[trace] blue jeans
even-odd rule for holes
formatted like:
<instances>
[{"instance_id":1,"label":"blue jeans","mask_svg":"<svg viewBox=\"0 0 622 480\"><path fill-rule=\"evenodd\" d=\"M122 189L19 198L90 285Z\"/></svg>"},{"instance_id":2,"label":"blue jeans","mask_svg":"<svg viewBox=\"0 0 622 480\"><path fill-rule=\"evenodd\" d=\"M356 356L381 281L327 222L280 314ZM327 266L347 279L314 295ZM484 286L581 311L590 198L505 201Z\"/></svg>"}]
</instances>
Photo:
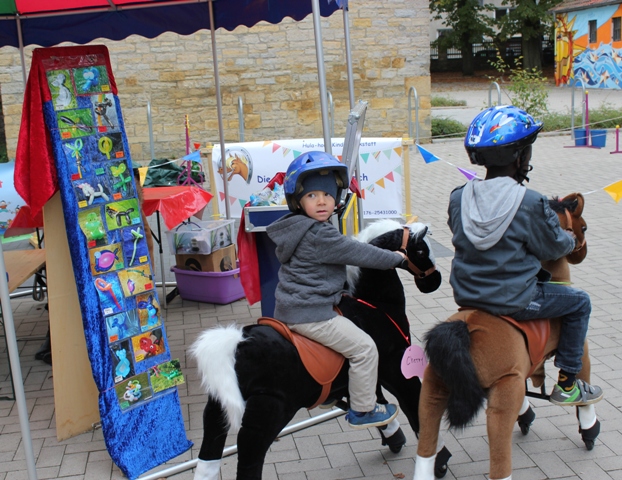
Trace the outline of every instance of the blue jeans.
<instances>
[{"instance_id":1,"label":"blue jeans","mask_svg":"<svg viewBox=\"0 0 622 480\"><path fill-rule=\"evenodd\" d=\"M584 343L587 333L591 307L590 297L586 292L567 286L548 283L538 283L535 290L530 303L526 308L509 315L517 321L544 318L561 318L562 322L560 337L554 364L558 368L570 373L578 374L582 367L582 357L584 349Z\"/></svg>"}]
</instances>

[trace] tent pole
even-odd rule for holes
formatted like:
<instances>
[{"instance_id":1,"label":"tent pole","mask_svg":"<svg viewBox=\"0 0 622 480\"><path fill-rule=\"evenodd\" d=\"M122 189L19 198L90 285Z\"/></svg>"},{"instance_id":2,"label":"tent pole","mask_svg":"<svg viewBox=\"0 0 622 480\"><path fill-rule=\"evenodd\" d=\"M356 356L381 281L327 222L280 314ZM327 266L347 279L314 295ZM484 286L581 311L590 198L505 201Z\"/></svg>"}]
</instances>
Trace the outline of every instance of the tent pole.
<instances>
[{"instance_id":1,"label":"tent pole","mask_svg":"<svg viewBox=\"0 0 622 480\"><path fill-rule=\"evenodd\" d=\"M18 42L21 62L24 87L26 86L27 80L24 50L23 37L22 33L20 16L18 13L15 18L16 18L16 22L18 38Z\"/></svg>"},{"instance_id":2,"label":"tent pole","mask_svg":"<svg viewBox=\"0 0 622 480\"><path fill-rule=\"evenodd\" d=\"M347 72L349 96L350 105L350 109L353 109L355 105L354 86L353 75L349 26L348 11L347 3L342 7L343 13L344 33L346 56ZM359 232L364 228L363 203L362 198L357 198L358 216L358 220ZM353 174L357 180L360 180L360 163L358 157L354 163L355 167Z\"/></svg>"},{"instance_id":3,"label":"tent pole","mask_svg":"<svg viewBox=\"0 0 622 480\"><path fill-rule=\"evenodd\" d=\"M29 422L29 416L27 408L22 376L14 322L11 306L8 286L8 282L1 241L0 243L0 300L2 308L2 314L11 368L11 372L14 386L14 394L19 416L22 438L22 444L24 448L29 480L37 480L37 476Z\"/></svg>"},{"instance_id":4,"label":"tent pole","mask_svg":"<svg viewBox=\"0 0 622 480\"><path fill-rule=\"evenodd\" d=\"M346 56L347 72L348 86L350 107L351 111L355 105L354 85L353 78L353 74L351 54L351 49L348 12L348 8L346 4L342 8L343 13L344 33Z\"/></svg>"},{"instance_id":5,"label":"tent pole","mask_svg":"<svg viewBox=\"0 0 622 480\"><path fill-rule=\"evenodd\" d=\"M213 0L208 1L210 24L211 40L212 48L214 71L214 78L216 90L217 111L221 157L220 161L223 174L223 179L225 202L226 219L231 219L229 198L228 179L226 173L226 157L224 137L224 132L222 114L222 102L220 88L219 74L215 35L215 25L213 7Z\"/></svg>"},{"instance_id":6,"label":"tent pole","mask_svg":"<svg viewBox=\"0 0 622 480\"><path fill-rule=\"evenodd\" d=\"M318 77L320 92L320 101L322 120L323 133L326 153L332 154L332 142L330 136L329 122L328 117L327 94L326 80L321 36L322 37L320 13L319 0L312 0L312 7L314 28L318 73Z\"/></svg>"},{"instance_id":7,"label":"tent pole","mask_svg":"<svg viewBox=\"0 0 622 480\"><path fill-rule=\"evenodd\" d=\"M151 106L151 102L152 101L148 100L147 105L147 115L149 135L150 153L151 157L150 162L155 159L154 137L153 132L152 115Z\"/></svg>"}]
</instances>

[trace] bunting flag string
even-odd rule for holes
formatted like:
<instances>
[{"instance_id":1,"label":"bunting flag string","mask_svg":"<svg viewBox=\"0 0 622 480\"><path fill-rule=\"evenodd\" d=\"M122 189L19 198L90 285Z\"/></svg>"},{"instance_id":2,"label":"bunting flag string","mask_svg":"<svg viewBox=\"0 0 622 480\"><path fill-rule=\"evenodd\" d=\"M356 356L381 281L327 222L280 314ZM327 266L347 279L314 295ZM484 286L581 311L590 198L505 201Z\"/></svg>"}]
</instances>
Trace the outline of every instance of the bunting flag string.
<instances>
[{"instance_id":1,"label":"bunting flag string","mask_svg":"<svg viewBox=\"0 0 622 480\"><path fill-rule=\"evenodd\" d=\"M620 180L601 188L584 193L582 194L585 196L601 190L603 190L611 196L616 203L620 202L622 199L622 180ZM425 149L418 144L416 144L419 151L426 164L427 164L442 160L442 159L431 152ZM457 166L445 160L443 160L447 164L454 167L470 181L475 178L482 179L476 175L477 173Z\"/></svg>"},{"instance_id":2,"label":"bunting flag string","mask_svg":"<svg viewBox=\"0 0 622 480\"><path fill-rule=\"evenodd\" d=\"M362 176L360 189L361 197L364 200L367 194L378 192L377 188L385 190L390 187L387 183L396 183L396 175L403 176L403 168L401 164L397 166L392 166L388 173L382 173L382 177L378 177L369 179L364 175ZM400 145L388 147L377 145L378 149L373 151L359 152L359 158L362 164L368 164L372 157L378 163L383 165L395 158L396 154L400 159L404 148ZM292 160L304 152L298 150L286 141L263 141L258 143L260 149L265 149L272 154L276 155L285 160ZM230 190L227 201L231 205L239 205L242 209L248 202L248 193L242 193L237 195ZM219 190L218 195L222 203L226 200L223 192ZM333 153L340 161L341 159L341 153ZM362 186L364 181L366 186Z\"/></svg>"},{"instance_id":3,"label":"bunting flag string","mask_svg":"<svg viewBox=\"0 0 622 480\"><path fill-rule=\"evenodd\" d=\"M614 200L617 204L622 198L622 180L621 180L606 186L603 188Z\"/></svg>"},{"instance_id":4,"label":"bunting flag string","mask_svg":"<svg viewBox=\"0 0 622 480\"><path fill-rule=\"evenodd\" d=\"M426 164L432 163L441 160L440 158L431 152L425 149L418 144L416 144L419 151ZM477 173L457 166L445 160L443 160L447 164L454 167L470 181L474 179L474 178L478 178Z\"/></svg>"}]
</instances>

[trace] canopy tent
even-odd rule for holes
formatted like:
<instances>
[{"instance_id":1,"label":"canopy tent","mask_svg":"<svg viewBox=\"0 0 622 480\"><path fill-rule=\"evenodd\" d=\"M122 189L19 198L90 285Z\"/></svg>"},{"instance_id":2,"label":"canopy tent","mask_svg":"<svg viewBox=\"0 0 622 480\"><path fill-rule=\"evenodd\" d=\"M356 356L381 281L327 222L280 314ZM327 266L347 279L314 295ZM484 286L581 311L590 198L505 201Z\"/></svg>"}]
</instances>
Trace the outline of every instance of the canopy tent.
<instances>
[{"instance_id":1,"label":"canopy tent","mask_svg":"<svg viewBox=\"0 0 622 480\"><path fill-rule=\"evenodd\" d=\"M165 32L171 31L183 35L188 35L202 29L210 28L207 0L0 0L0 46L12 46L17 48L28 45L51 46L67 41L84 44L98 38L121 40L132 34L154 38ZM214 22L216 27L232 30L241 25L251 27L262 20L277 25L287 16L299 22L311 13L311 2L284 0L259 1L245 0L214 1ZM320 5L320 15L328 16L338 9L337 3L323 1Z\"/></svg>"},{"instance_id":2,"label":"canopy tent","mask_svg":"<svg viewBox=\"0 0 622 480\"><path fill-rule=\"evenodd\" d=\"M30 45L50 46L67 41L83 45L97 38L121 40L134 33L151 39L169 30L185 36L208 27L212 33L212 47L221 151L224 151L224 140L221 99L215 38L214 33L216 28L231 30L241 25L250 27L261 21L279 24L286 16L298 21L313 13L323 131L326 150L331 154L327 94L321 38L320 16L329 16L339 8L343 10L350 107L354 108L354 97L347 11L347 0L313 0L305 1L277 0L263 1L247 0L32 0L0 0L0 46L12 46L20 49L24 80L26 84L24 47ZM225 179L224 192L228 197L228 183ZM225 213L230 217L228 204Z\"/></svg>"},{"instance_id":3,"label":"canopy tent","mask_svg":"<svg viewBox=\"0 0 622 480\"><path fill-rule=\"evenodd\" d=\"M152 38L169 31L186 36L201 29L210 29L213 56L220 146L225 151L215 32L218 27L231 30L241 25L250 27L261 21L279 23L287 16L299 22L313 12L322 123L326 149L330 154L331 144L329 129L327 95L321 37L320 16L331 16L339 7L343 9L350 106L354 107L354 100L347 11L347 0L273 0L267 1L247 0L0 0L0 46L19 47L25 85L26 81L24 47L29 45L52 46L62 42L87 43L97 38L120 40L134 34ZM3 309L11 368L16 387L16 402L18 409L28 471L30 480L37 478L15 333L0 243L0 297ZM228 196L227 178L225 175L224 192ZM187 462L182 469L194 467L193 462ZM227 218L231 217L227 204Z\"/></svg>"}]
</instances>

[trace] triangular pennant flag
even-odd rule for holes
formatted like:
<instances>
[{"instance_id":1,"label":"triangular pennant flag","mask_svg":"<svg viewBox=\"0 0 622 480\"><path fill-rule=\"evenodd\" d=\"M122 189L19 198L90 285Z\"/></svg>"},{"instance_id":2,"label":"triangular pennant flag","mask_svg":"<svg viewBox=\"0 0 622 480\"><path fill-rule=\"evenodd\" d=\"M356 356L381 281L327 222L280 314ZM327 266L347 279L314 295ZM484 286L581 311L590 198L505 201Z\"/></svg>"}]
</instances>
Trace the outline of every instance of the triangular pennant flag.
<instances>
[{"instance_id":1,"label":"triangular pennant flag","mask_svg":"<svg viewBox=\"0 0 622 480\"><path fill-rule=\"evenodd\" d=\"M272 142L270 141L264 141L262 147L264 147L270 144Z\"/></svg>"},{"instance_id":2,"label":"triangular pennant flag","mask_svg":"<svg viewBox=\"0 0 622 480\"><path fill-rule=\"evenodd\" d=\"M199 150L200 149L201 145L200 143L193 143L195 150Z\"/></svg>"},{"instance_id":3,"label":"triangular pennant flag","mask_svg":"<svg viewBox=\"0 0 622 480\"><path fill-rule=\"evenodd\" d=\"M293 154L294 158L296 158L301 155L301 152L299 151L293 150Z\"/></svg>"},{"instance_id":4,"label":"triangular pennant flag","mask_svg":"<svg viewBox=\"0 0 622 480\"><path fill-rule=\"evenodd\" d=\"M201 162L200 152L199 150L195 150L195 151L188 154L181 158L185 161Z\"/></svg>"},{"instance_id":5,"label":"triangular pennant flag","mask_svg":"<svg viewBox=\"0 0 622 480\"><path fill-rule=\"evenodd\" d=\"M402 167L401 165L399 166L395 169L394 168L394 172L402 176Z\"/></svg>"},{"instance_id":6,"label":"triangular pennant flag","mask_svg":"<svg viewBox=\"0 0 622 480\"><path fill-rule=\"evenodd\" d=\"M416 145L426 164L434 162L440 160L437 156L430 152L425 149L418 144L416 144Z\"/></svg>"},{"instance_id":7,"label":"triangular pennant flag","mask_svg":"<svg viewBox=\"0 0 622 480\"><path fill-rule=\"evenodd\" d=\"M390 149L386 150L383 151L383 152L387 158L388 159L390 159L392 150Z\"/></svg>"},{"instance_id":8,"label":"triangular pennant flag","mask_svg":"<svg viewBox=\"0 0 622 480\"><path fill-rule=\"evenodd\" d=\"M477 177L477 173L458 167L456 167L467 179L468 180L470 181Z\"/></svg>"},{"instance_id":9,"label":"triangular pennant flag","mask_svg":"<svg viewBox=\"0 0 622 480\"><path fill-rule=\"evenodd\" d=\"M364 153L360 155L364 162L365 163L367 163L369 157L369 153Z\"/></svg>"},{"instance_id":10,"label":"triangular pennant flag","mask_svg":"<svg viewBox=\"0 0 622 480\"><path fill-rule=\"evenodd\" d=\"M390 172L384 177L388 180L393 182L394 181L393 172Z\"/></svg>"},{"instance_id":11,"label":"triangular pennant flag","mask_svg":"<svg viewBox=\"0 0 622 480\"><path fill-rule=\"evenodd\" d=\"M394 148L394 152L395 151L397 155L401 157L402 153L402 148L401 146L399 147Z\"/></svg>"},{"instance_id":12,"label":"triangular pennant flag","mask_svg":"<svg viewBox=\"0 0 622 480\"><path fill-rule=\"evenodd\" d=\"M375 183L381 187L381 188L385 188L384 179L385 178L382 178L375 182Z\"/></svg>"},{"instance_id":13,"label":"triangular pennant flag","mask_svg":"<svg viewBox=\"0 0 622 480\"><path fill-rule=\"evenodd\" d=\"M280 145L279 145L275 143L273 143L272 152L273 153L280 148Z\"/></svg>"},{"instance_id":14,"label":"triangular pennant flag","mask_svg":"<svg viewBox=\"0 0 622 480\"><path fill-rule=\"evenodd\" d=\"M247 201L245 200L239 200L240 206L242 208L244 208L245 204L246 206Z\"/></svg>"},{"instance_id":15,"label":"triangular pennant flag","mask_svg":"<svg viewBox=\"0 0 622 480\"><path fill-rule=\"evenodd\" d=\"M361 190L361 199L365 200L365 190Z\"/></svg>"},{"instance_id":16,"label":"triangular pennant flag","mask_svg":"<svg viewBox=\"0 0 622 480\"><path fill-rule=\"evenodd\" d=\"M372 153L372 154L376 160L377 160L381 152L379 151L375 152Z\"/></svg>"},{"instance_id":17,"label":"triangular pennant flag","mask_svg":"<svg viewBox=\"0 0 622 480\"><path fill-rule=\"evenodd\" d=\"M622 198L622 180L619 181L604 187L604 189L614 200L617 204Z\"/></svg>"},{"instance_id":18,"label":"triangular pennant flag","mask_svg":"<svg viewBox=\"0 0 622 480\"><path fill-rule=\"evenodd\" d=\"M225 196L223 192L217 192L219 193L219 197L221 201L224 201Z\"/></svg>"},{"instance_id":19,"label":"triangular pennant flag","mask_svg":"<svg viewBox=\"0 0 622 480\"><path fill-rule=\"evenodd\" d=\"M285 148L283 148L283 157L284 157L289 153L291 149Z\"/></svg>"},{"instance_id":20,"label":"triangular pennant flag","mask_svg":"<svg viewBox=\"0 0 622 480\"><path fill-rule=\"evenodd\" d=\"M357 179L353 176L350 183L349 187L351 191L355 193L359 198L362 198L361 191Z\"/></svg>"},{"instance_id":21,"label":"triangular pennant flag","mask_svg":"<svg viewBox=\"0 0 622 480\"><path fill-rule=\"evenodd\" d=\"M146 179L146 176L148 171L148 167L140 167L138 168L139 174L139 182L141 186L143 186Z\"/></svg>"},{"instance_id":22,"label":"triangular pennant flag","mask_svg":"<svg viewBox=\"0 0 622 480\"><path fill-rule=\"evenodd\" d=\"M229 196L230 205L233 205L238 199L235 197Z\"/></svg>"}]
</instances>

